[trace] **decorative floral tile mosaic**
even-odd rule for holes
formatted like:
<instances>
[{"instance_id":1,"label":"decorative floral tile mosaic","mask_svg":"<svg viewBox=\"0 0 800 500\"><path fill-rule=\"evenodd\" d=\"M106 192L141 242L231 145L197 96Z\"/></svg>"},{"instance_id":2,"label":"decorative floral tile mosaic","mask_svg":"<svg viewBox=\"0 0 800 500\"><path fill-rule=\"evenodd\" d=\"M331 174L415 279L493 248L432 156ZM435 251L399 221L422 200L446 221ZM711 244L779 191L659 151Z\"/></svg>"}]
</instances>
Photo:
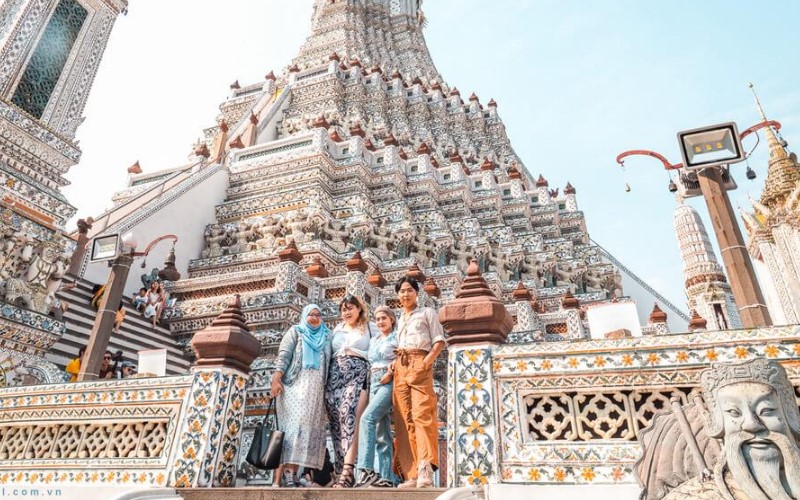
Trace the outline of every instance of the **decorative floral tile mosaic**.
<instances>
[{"instance_id":1,"label":"decorative floral tile mosaic","mask_svg":"<svg viewBox=\"0 0 800 500\"><path fill-rule=\"evenodd\" d=\"M578 342L543 342L524 345L507 345L450 351L450 394L456 396L448 403L450 464L456 467L448 477L450 485L475 484L498 481L512 483L635 483L632 469L641 452L636 435L675 397L687 402L698 390L699 372L716 362L727 362L763 357L783 362L796 386L800 381L800 327L778 327L764 329L673 335L614 340L590 340Z\"/></svg>"},{"instance_id":2,"label":"decorative floral tile mosaic","mask_svg":"<svg viewBox=\"0 0 800 500\"><path fill-rule=\"evenodd\" d=\"M483 485L497 476L497 453L496 428L491 387L491 369L490 365L491 353L490 349L462 349L451 353L451 361L454 365L455 378L453 387L449 389L450 398L454 401L455 420L448 430L449 441L454 444L451 448L451 467L453 484Z\"/></svg>"},{"instance_id":3,"label":"decorative floral tile mosaic","mask_svg":"<svg viewBox=\"0 0 800 500\"><path fill-rule=\"evenodd\" d=\"M236 460L244 414L247 377L235 370L222 369L201 371L179 377L114 380L72 384L58 384L0 389L0 455L7 457L0 462L0 484L136 484L179 487L232 486L235 479Z\"/></svg>"}]
</instances>

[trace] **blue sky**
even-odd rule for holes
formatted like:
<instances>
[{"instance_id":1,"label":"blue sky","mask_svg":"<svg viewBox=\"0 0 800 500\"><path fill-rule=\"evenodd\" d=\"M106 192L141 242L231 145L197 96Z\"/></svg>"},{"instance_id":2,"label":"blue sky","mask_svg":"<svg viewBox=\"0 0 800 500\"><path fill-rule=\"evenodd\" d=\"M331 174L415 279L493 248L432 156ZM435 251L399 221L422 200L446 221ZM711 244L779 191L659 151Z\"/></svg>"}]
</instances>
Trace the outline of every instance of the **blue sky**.
<instances>
[{"instance_id":1,"label":"blue sky","mask_svg":"<svg viewBox=\"0 0 800 500\"><path fill-rule=\"evenodd\" d=\"M516 151L532 175L544 174L553 188L571 182L577 188L579 205L586 213L590 235L675 303L684 308L682 266L671 222L675 201L667 190L667 175L656 160L629 158L624 174L614 161L617 154L628 149L652 149L679 163L680 159L675 134L680 130L734 120L742 130L760 121L747 83L754 82L769 118L780 121L790 149L800 152L800 46L797 39L800 1L778 0L768 3L734 1L532 0L528 1L428 0L423 4L429 21L425 37L443 79L467 95L474 90L484 103L494 97ZM225 2L173 0L166 2L131 1L129 15L118 19L85 112L87 119L78 132L84 159L68 176L73 183L65 192L82 218L110 206L111 192L124 186L127 167L138 159L146 172L182 164L203 128L211 126L230 83L237 79L243 84L260 80L267 71L283 69L305 38L310 22L312 0L229 0ZM740 188L731 194L734 204L747 205L746 195L759 196L766 173L766 149L763 141L749 162L759 176L754 182L744 179L745 164L732 167ZM705 216L702 199L689 201Z\"/></svg>"}]
</instances>

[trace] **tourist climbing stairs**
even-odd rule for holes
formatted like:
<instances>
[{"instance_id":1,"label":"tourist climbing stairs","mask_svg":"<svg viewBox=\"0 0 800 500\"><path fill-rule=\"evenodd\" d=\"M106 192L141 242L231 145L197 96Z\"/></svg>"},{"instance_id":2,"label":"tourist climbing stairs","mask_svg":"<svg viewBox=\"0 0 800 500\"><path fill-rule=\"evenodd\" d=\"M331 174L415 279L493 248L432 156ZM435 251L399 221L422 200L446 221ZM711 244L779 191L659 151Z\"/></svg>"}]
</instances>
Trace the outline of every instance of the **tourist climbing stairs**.
<instances>
[{"instance_id":1,"label":"tourist climbing stairs","mask_svg":"<svg viewBox=\"0 0 800 500\"><path fill-rule=\"evenodd\" d=\"M137 351L167 348L167 375L177 375L187 373L190 362L167 329L161 326L153 327L151 321L134 309L129 297L123 297L123 303L126 310L126 314L119 333L112 333L108 349L113 352L120 350L123 352L123 359L138 363ZM73 289L59 291L59 298L70 305L63 316L67 331L51 349L47 356L50 361L63 368L70 359L76 357L79 349L87 344L97 312L91 305L93 283L80 279Z\"/></svg>"}]
</instances>

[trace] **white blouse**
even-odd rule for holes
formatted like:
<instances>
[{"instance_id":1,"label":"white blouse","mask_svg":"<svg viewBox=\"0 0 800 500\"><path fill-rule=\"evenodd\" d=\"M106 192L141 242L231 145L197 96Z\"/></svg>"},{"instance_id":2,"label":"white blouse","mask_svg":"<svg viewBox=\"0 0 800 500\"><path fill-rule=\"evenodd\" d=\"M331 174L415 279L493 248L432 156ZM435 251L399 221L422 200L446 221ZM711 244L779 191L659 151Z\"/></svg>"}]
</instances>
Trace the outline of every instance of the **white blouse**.
<instances>
[{"instance_id":1,"label":"white blouse","mask_svg":"<svg viewBox=\"0 0 800 500\"><path fill-rule=\"evenodd\" d=\"M334 328L332 342L333 356L343 356L352 355L368 359L368 353L370 344L371 332L379 332L376 326L369 323L363 327L351 328L344 323L341 323Z\"/></svg>"}]
</instances>

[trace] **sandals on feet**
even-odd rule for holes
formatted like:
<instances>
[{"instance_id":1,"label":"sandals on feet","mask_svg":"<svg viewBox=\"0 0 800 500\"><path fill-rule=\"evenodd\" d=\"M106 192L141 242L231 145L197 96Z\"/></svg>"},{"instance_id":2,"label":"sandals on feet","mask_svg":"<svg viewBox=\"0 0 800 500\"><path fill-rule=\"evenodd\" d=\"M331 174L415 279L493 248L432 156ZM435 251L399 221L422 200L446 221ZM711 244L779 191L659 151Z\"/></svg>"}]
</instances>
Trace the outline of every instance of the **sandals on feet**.
<instances>
[{"instance_id":1,"label":"sandals on feet","mask_svg":"<svg viewBox=\"0 0 800 500\"><path fill-rule=\"evenodd\" d=\"M355 482L354 473L354 464L345 464L336 484L333 485L333 488L352 488Z\"/></svg>"},{"instance_id":2,"label":"sandals on feet","mask_svg":"<svg viewBox=\"0 0 800 500\"><path fill-rule=\"evenodd\" d=\"M294 488L298 486L297 482L295 480L294 472L290 469L286 468L283 472L283 483L284 487L290 488Z\"/></svg>"}]
</instances>

